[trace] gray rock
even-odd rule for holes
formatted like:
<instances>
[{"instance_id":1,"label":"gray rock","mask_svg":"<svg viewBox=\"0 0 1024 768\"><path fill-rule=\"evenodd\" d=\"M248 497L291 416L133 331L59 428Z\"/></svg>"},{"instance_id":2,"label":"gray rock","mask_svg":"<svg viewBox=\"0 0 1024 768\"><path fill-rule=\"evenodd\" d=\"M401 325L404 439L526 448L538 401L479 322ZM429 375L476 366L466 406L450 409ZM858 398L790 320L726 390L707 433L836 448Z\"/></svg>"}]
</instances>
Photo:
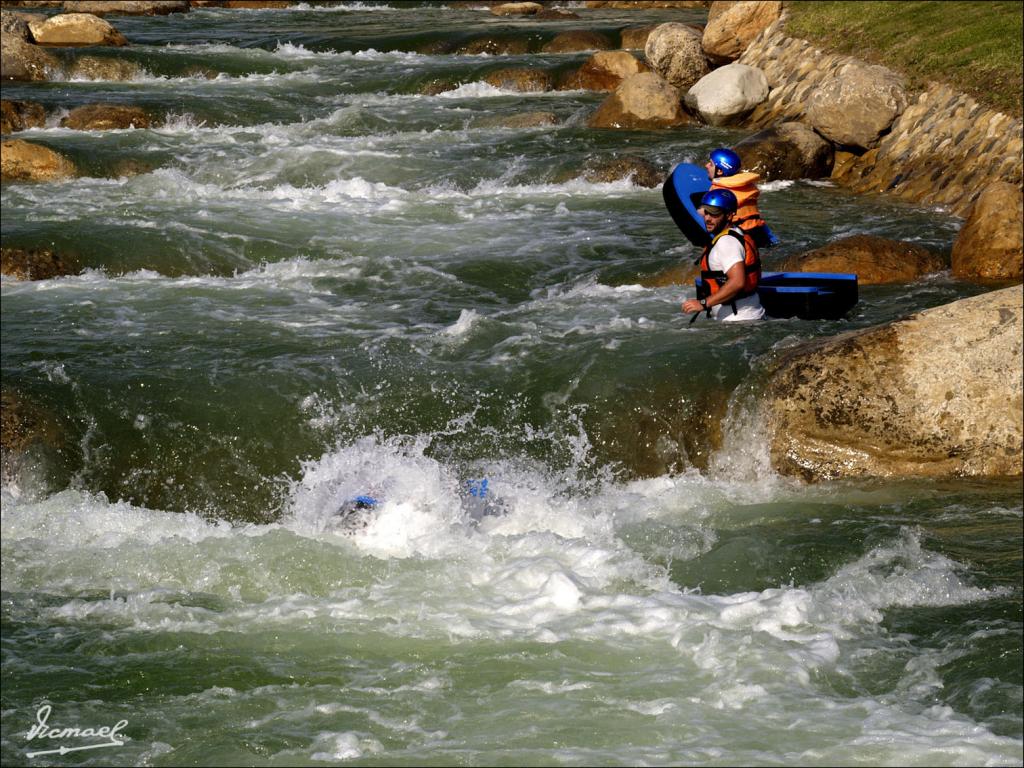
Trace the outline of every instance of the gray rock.
<instances>
[{"instance_id":1,"label":"gray rock","mask_svg":"<svg viewBox=\"0 0 1024 768\"><path fill-rule=\"evenodd\" d=\"M650 34L645 45L645 57L650 67L672 85L684 92L711 70L701 46L700 35L691 27L679 23L671 22L657 26Z\"/></svg>"},{"instance_id":2,"label":"gray rock","mask_svg":"<svg viewBox=\"0 0 1024 768\"><path fill-rule=\"evenodd\" d=\"M690 109L699 113L709 124L719 126L737 123L767 98L769 90L767 78L760 69L743 64L733 63L715 70L706 75L690 88L685 97L686 104Z\"/></svg>"},{"instance_id":3,"label":"gray rock","mask_svg":"<svg viewBox=\"0 0 1024 768\"><path fill-rule=\"evenodd\" d=\"M841 66L832 76L823 81L810 98L807 109L807 121L823 136L842 146L869 149L877 145L880 139L906 107L908 102L907 94L901 77L887 68L854 61Z\"/></svg>"},{"instance_id":4,"label":"gray rock","mask_svg":"<svg viewBox=\"0 0 1024 768\"><path fill-rule=\"evenodd\" d=\"M52 54L12 33L0 33L0 79L19 81L44 81L50 79L51 74L60 71L60 62Z\"/></svg>"}]
</instances>

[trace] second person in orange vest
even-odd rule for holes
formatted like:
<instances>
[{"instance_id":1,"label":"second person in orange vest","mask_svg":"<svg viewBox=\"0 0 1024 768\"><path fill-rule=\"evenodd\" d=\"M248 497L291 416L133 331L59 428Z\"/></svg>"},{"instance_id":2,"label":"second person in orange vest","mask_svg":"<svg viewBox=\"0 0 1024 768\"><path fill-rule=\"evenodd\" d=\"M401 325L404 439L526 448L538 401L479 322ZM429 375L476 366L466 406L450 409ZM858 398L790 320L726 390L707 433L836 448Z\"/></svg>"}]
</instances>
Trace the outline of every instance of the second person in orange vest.
<instances>
[{"instance_id":1,"label":"second person in orange vest","mask_svg":"<svg viewBox=\"0 0 1024 768\"><path fill-rule=\"evenodd\" d=\"M741 172L742 163L738 153L726 148L717 148L710 153L710 160L706 165L711 185L711 190L724 189L731 191L736 197L739 206L732 223L750 234L759 247L767 247L777 242L759 211L758 204L759 189L756 184L760 177L757 173Z\"/></svg>"}]
</instances>

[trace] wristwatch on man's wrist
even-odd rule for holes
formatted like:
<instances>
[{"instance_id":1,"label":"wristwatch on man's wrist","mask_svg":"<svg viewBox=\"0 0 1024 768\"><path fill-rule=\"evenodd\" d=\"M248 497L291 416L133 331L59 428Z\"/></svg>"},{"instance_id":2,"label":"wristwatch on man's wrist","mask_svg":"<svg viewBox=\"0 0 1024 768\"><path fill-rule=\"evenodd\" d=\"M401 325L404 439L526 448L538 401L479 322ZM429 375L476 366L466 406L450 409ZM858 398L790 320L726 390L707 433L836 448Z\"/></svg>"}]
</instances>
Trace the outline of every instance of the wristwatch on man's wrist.
<instances>
[{"instance_id":1,"label":"wristwatch on man's wrist","mask_svg":"<svg viewBox=\"0 0 1024 768\"><path fill-rule=\"evenodd\" d=\"M702 298L698 300L702 308L707 309L707 300L706 298Z\"/></svg>"}]
</instances>

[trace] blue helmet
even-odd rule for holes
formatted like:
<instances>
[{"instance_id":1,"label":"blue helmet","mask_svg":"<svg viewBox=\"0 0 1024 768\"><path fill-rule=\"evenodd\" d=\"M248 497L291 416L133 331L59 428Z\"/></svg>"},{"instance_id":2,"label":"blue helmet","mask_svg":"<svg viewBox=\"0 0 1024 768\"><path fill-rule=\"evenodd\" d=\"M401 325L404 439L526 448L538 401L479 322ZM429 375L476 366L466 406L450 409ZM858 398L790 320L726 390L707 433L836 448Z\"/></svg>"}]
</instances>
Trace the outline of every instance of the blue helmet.
<instances>
[{"instance_id":1,"label":"blue helmet","mask_svg":"<svg viewBox=\"0 0 1024 768\"><path fill-rule=\"evenodd\" d=\"M713 164L720 172L722 176L730 176L740 171L742 166L742 161L737 153L727 148L720 148L713 150L710 154L710 159Z\"/></svg>"},{"instance_id":2,"label":"blue helmet","mask_svg":"<svg viewBox=\"0 0 1024 768\"><path fill-rule=\"evenodd\" d=\"M725 189L711 189L702 196L700 207L711 209L711 213L736 213L738 206L738 202L736 196L732 191Z\"/></svg>"}]
</instances>

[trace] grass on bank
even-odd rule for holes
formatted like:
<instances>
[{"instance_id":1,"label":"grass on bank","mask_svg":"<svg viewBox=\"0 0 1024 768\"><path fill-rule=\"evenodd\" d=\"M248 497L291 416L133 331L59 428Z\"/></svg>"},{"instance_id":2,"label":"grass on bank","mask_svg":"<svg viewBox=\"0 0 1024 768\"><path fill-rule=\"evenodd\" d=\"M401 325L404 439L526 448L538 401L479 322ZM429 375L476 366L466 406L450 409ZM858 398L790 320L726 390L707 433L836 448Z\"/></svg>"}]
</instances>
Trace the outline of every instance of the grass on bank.
<instances>
[{"instance_id":1,"label":"grass on bank","mask_svg":"<svg viewBox=\"0 0 1024 768\"><path fill-rule=\"evenodd\" d=\"M880 1L849 1L795 0L786 4L791 14L786 28L789 35L805 39L827 49L886 66L904 75L911 90L923 90L931 80L943 82L973 97L982 104L1018 118L1022 116L1022 94L1024 90L1024 23L1024 4L1020 0L1005 2L991 0L920 2L908 0Z\"/></svg>"}]
</instances>

